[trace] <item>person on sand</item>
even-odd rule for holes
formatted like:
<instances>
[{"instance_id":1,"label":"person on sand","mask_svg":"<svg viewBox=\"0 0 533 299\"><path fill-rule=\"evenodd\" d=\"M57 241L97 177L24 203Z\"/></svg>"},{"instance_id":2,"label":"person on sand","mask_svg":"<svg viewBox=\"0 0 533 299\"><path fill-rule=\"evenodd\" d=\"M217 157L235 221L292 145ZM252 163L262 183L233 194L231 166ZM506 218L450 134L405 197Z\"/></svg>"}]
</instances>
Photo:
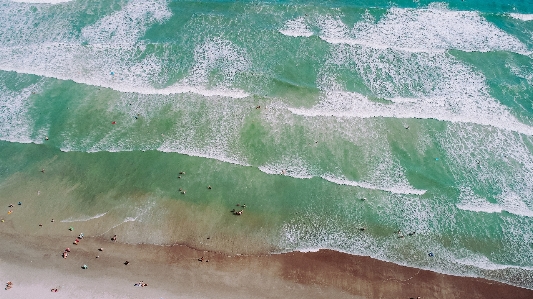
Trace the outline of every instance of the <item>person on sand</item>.
<instances>
[{"instance_id":1,"label":"person on sand","mask_svg":"<svg viewBox=\"0 0 533 299\"><path fill-rule=\"evenodd\" d=\"M111 239L111 240L116 242L117 238L117 237L116 233Z\"/></svg>"}]
</instances>

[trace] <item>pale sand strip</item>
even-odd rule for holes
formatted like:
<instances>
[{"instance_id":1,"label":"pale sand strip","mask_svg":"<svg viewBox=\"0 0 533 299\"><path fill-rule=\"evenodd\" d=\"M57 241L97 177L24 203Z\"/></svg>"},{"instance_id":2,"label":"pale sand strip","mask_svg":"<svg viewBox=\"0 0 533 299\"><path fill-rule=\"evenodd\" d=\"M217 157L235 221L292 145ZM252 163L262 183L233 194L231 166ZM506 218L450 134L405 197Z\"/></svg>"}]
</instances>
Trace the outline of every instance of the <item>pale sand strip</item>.
<instances>
[{"instance_id":1,"label":"pale sand strip","mask_svg":"<svg viewBox=\"0 0 533 299\"><path fill-rule=\"evenodd\" d=\"M328 250L316 252L258 256L229 256L218 253L199 251L183 246L130 245L112 242L108 239L84 238L79 245L72 245L73 237L26 237L0 229L1 246L0 253L0 279L2 283L12 281L14 285L10 290L0 290L0 298L314 298L417 298L513 298L533 298L533 291L480 279L450 276L379 261L366 257L353 256ZM61 254L66 247L72 248L68 259L62 259ZM142 279L148 287L135 287L134 284ZM82 264L88 264L88 270L81 269ZM57 293L49 292L53 288L59 288ZM100 247L104 248L103 252L97 251ZM131 262L127 265L123 264L126 260ZM204 262L197 261L203 256Z\"/></svg>"}]
</instances>

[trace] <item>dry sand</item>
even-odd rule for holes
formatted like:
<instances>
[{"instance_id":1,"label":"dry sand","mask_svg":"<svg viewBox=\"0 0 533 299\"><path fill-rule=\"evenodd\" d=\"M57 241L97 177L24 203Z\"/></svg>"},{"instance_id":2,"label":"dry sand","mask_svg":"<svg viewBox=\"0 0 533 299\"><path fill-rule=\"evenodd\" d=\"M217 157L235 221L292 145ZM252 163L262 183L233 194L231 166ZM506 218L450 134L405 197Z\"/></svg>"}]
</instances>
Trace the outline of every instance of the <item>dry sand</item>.
<instances>
[{"instance_id":1,"label":"dry sand","mask_svg":"<svg viewBox=\"0 0 533 299\"><path fill-rule=\"evenodd\" d=\"M84 237L77 246L72 243L78 234L74 232L68 237L38 236L27 237L17 232L4 223L0 223L0 279L1 283L14 282L10 290L0 290L0 298L316 298L418 298L529 298L533 298L533 291L482 279L451 276L397 265L365 257L355 256L327 250L317 252L280 254L257 256L229 256L220 253L201 251L184 246L131 245L112 242L110 238ZM67 259L60 257L65 247L70 247L71 251ZM142 280L149 285L145 287L133 286ZM51 288L57 288L59 292L51 292ZM89 269L81 268L85 263Z\"/></svg>"}]
</instances>

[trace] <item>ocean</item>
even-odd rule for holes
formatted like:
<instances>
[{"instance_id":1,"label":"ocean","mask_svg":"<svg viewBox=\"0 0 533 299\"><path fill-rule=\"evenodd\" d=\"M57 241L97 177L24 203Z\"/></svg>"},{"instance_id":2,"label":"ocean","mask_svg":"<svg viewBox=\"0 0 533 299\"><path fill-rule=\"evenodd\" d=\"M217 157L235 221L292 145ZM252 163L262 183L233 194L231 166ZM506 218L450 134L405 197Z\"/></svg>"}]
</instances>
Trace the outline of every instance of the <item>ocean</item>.
<instances>
[{"instance_id":1,"label":"ocean","mask_svg":"<svg viewBox=\"0 0 533 299\"><path fill-rule=\"evenodd\" d=\"M122 243L179 244L231 254L260 254L329 249L453 275L481 277L533 289L533 2L527 1L318 1L12 0L0 0L0 203L21 202L31 217L17 220L16 213L2 215L17 231L38 235L34 223L54 219L90 236L118 235Z\"/></svg>"}]
</instances>

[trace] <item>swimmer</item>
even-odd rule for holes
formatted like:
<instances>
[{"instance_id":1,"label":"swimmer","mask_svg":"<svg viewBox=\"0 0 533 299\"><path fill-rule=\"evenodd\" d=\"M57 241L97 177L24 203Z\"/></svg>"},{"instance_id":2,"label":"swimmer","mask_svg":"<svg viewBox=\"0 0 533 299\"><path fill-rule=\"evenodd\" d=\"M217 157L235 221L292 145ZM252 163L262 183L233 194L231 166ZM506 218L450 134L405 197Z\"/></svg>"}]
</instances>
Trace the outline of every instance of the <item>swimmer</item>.
<instances>
[{"instance_id":1,"label":"swimmer","mask_svg":"<svg viewBox=\"0 0 533 299\"><path fill-rule=\"evenodd\" d=\"M212 189L212 187L210 185L206 188L211 189Z\"/></svg>"}]
</instances>

